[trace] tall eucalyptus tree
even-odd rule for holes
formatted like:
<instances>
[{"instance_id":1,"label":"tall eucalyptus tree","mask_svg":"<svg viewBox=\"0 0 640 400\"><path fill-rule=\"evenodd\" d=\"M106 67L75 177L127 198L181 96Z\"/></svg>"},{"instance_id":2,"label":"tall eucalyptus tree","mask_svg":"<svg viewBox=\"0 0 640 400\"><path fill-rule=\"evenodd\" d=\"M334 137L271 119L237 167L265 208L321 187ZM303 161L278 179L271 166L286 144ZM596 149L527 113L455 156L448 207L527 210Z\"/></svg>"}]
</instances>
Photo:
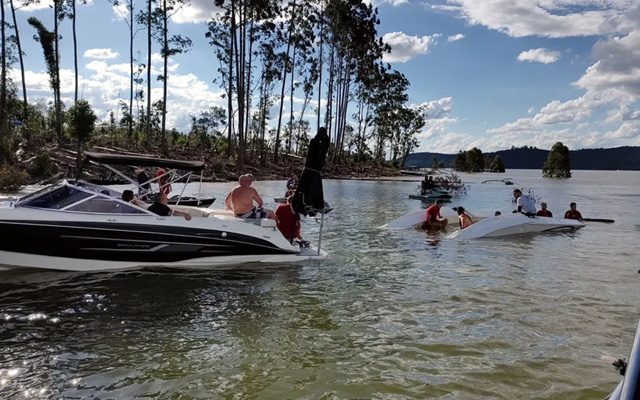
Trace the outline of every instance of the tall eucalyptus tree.
<instances>
[{"instance_id":1,"label":"tall eucalyptus tree","mask_svg":"<svg viewBox=\"0 0 640 400\"><path fill-rule=\"evenodd\" d=\"M130 84L128 110L128 118L127 122L128 136L131 140L133 136L133 110L135 74L134 71L134 40L136 35L140 30L139 25L134 18L135 10L134 0L110 0L113 5L115 10L119 13L122 19L127 25L129 33L129 44ZM124 5L124 11L119 7Z\"/></svg>"},{"instance_id":2,"label":"tall eucalyptus tree","mask_svg":"<svg viewBox=\"0 0 640 400\"><path fill-rule=\"evenodd\" d=\"M54 123L59 145L64 141L62 129L60 95L60 91L59 68L56 41L56 34L46 29L40 20L34 17L30 17L27 22L36 29L38 35L33 37L41 44L49 77L50 85L53 91L54 99L54 111L55 119Z\"/></svg>"}]
</instances>

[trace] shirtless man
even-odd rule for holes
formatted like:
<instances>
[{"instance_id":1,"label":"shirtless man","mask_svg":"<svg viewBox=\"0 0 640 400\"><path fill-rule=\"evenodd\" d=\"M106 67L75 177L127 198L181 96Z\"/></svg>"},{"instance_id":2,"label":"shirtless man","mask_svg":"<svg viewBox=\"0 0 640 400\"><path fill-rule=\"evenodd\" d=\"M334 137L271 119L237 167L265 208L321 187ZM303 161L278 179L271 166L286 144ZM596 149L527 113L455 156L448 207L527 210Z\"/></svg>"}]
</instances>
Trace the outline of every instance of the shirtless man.
<instances>
[{"instance_id":1,"label":"shirtless man","mask_svg":"<svg viewBox=\"0 0 640 400\"><path fill-rule=\"evenodd\" d=\"M225 205L226 209L233 211L236 216L249 219L267 218L274 219L274 215L273 211L267 209L263 209L263 201L255 189L250 186L254 177L250 174L246 174L239 177L239 185L232 189L227 196L225 200ZM257 204L257 207L254 206L254 199Z\"/></svg>"}]
</instances>

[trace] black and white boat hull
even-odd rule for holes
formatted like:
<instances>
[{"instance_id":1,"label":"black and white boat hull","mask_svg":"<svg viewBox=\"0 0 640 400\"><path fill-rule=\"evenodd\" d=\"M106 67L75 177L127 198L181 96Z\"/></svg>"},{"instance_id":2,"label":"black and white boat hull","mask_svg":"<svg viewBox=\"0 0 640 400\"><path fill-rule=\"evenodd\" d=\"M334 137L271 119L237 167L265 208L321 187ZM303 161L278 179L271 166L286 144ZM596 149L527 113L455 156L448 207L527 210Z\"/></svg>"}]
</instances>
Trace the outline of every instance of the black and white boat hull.
<instances>
[{"instance_id":1,"label":"black and white boat hull","mask_svg":"<svg viewBox=\"0 0 640 400\"><path fill-rule=\"evenodd\" d=\"M166 217L143 215L106 215L75 213L25 208L0 209L0 229L3 233L3 239L0 243L0 265L36 268L82 271L107 270L145 266L210 267L250 262L289 262L312 258L323 258L326 254L292 245L275 229L252 224L234 217L214 216L197 218L187 221L179 217Z\"/></svg>"}]
</instances>

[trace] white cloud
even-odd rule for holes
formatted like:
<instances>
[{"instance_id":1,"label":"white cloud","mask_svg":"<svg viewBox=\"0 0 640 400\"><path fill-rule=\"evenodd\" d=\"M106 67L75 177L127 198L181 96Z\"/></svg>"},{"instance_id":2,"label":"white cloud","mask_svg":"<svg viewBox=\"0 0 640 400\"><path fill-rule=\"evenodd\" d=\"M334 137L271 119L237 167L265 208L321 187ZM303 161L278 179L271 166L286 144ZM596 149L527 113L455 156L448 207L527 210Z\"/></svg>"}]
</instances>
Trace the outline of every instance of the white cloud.
<instances>
[{"instance_id":1,"label":"white cloud","mask_svg":"<svg viewBox=\"0 0 640 400\"><path fill-rule=\"evenodd\" d=\"M454 35L448 36L448 39L447 37L448 42L453 42L461 40L466 37L465 36L464 34L456 34Z\"/></svg>"},{"instance_id":2,"label":"white cloud","mask_svg":"<svg viewBox=\"0 0 640 400\"><path fill-rule=\"evenodd\" d=\"M514 37L520 37L533 35L558 38L562 37L587 36L618 33L620 28L625 28L619 23L621 18L638 4L633 0L472 0L449 0L448 6L431 7L436 9L452 11L458 14L474 25L482 25Z\"/></svg>"},{"instance_id":3,"label":"white cloud","mask_svg":"<svg viewBox=\"0 0 640 400\"><path fill-rule=\"evenodd\" d=\"M546 64L554 63L558 60L560 56L560 52L556 51L550 51L541 47L536 49L531 49L520 53L517 58L519 61L526 62L534 62Z\"/></svg>"},{"instance_id":4,"label":"white cloud","mask_svg":"<svg viewBox=\"0 0 640 400\"><path fill-rule=\"evenodd\" d=\"M640 97L640 28L623 37L614 37L598 42L593 49L593 55L598 61L589 67L586 72L575 84L579 87L590 91L603 90L613 88L634 97Z\"/></svg>"},{"instance_id":5,"label":"white cloud","mask_svg":"<svg viewBox=\"0 0 640 400\"><path fill-rule=\"evenodd\" d=\"M439 35L437 34L430 36L411 36L401 32L392 32L390 33L386 33L382 38L385 43L391 46L391 53L384 55L383 60L390 63L397 62L403 63L408 61L417 56L427 54Z\"/></svg>"},{"instance_id":6,"label":"white cloud","mask_svg":"<svg viewBox=\"0 0 640 400\"><path fill-rule=\"evenodd\" d=\"M118 57L120 54L116 52L109 48L96 48L94 49L89 49L85 51L83 55L85 58L102 59L112 59Z\"/></svg>"},{"instance_id":7,"label":"white cloud","mask_svg":"<svg viewBox=\"0 0 640 400\"><path fill-rule=\"evenodd\" d=\"M210 21L216 13L220 12L220 8L216 7L213 1L209 0L191 0L188 4L179 9L172 17L172 21L179 24L186 24L190 23L195 24Z\"/></svg>"},{"instance_id":8,"label":"white cloud","mask_svg":"<svg viewBox=\"0 0 640 400\"><path fill-rule=\"evenodd\" d=\"M129 85L129 63L118 63L110 64L108 60L93 59L84 66L84 76L79 79L80 96L90 102L99 118L103 120L107 118L109 111L114 111L118 117L120 100L128 101ZM169 129L175 127L180 130L187 130L189 123L189 114L195 114L214 105L224 106L224 102L221 97L222 91L212 88L206 83L191 73L183 74L179 73L179 64L170 61L169 65L175 72L169 75L168 84L167 117L167 125ZM47 72L28 71L24 73L30 102L39 97L52 98L49 83L49 78ZM74 92L74 75L72 70L61 69L61 94L68 107L71 104ZM152 103L162 98L162 88L159 83L154 80L152 90ZM161 68L152 67L152 77L161 74ZM13 79L20 81L19 71L12 69Z\"/></svg>"}]
</instances>

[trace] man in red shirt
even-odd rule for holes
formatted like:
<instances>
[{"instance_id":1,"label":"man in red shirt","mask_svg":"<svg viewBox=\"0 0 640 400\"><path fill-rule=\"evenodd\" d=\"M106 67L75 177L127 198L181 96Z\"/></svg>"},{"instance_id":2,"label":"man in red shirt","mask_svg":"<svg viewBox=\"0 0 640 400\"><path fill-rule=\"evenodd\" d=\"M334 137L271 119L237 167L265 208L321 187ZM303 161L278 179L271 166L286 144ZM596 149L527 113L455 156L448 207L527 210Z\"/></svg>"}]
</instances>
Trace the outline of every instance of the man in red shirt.
<instances>
[{"instance_id":1,"label":"man in red shirt","mask_svg":"<svg viewBox=\"0 0 640 400\"><path fill-rule=\"evenodd\" d=\"M429 207L426 211L426 220L423 225L423 229L430 230L443 230L446 228L448 221L447 219L442 217L440 214L441 205L443 204L443 200L437 200L436 203Z\"/></svg>"},{"instance_id":2,"label":"man in red shirt","mask_svg":"<svg viewBox=\"0 0 640 400\"><path fill-rule=\"evenodd\" d=\"M288 196L285 203L278 205L275 211L275 218L278 229L280 230L284 237L292 243L294 239L302 240L300 233L300 217L293 209L291 203L293 196Z\"/></svg>"},{"instance_id":3,"label":"man in red shirt","mask_svg":"<svg viewBox=\"0 0 640 400\"><path fill-rule=\"evenodd\" d=\"M573 203L570 203L570 210L568 210L565 214L565 218L568 219L572 219L582 221L583 218L581 214L577 209L577 206L575 202L571 202Z\"/></svg>"},{"instance_id":4,"label":"man in red shirt","mask_svg":"<svg viewBox=\"0 0 640 400\"><path fill-rule=\"evenodd\" d=\"M541 205L541 210L537 211L536 216L549 217L553 217L553 216L552 212L547 209L547 204L544 202L542 202Z\"/></svg>"},{"instance_id":5,"label":"man in red shirt","mask_svg":"<svg viewBox=\"0 0 640 400\"><path fill-rule=\"evenodd\" d=\"M163 168L159 168L156 173L157 182L160 187L160 192L166 194L164 195L168 195L172 190L171 186L168 182L168 176L166 172Z\"/></svg>"}]
</instances>

